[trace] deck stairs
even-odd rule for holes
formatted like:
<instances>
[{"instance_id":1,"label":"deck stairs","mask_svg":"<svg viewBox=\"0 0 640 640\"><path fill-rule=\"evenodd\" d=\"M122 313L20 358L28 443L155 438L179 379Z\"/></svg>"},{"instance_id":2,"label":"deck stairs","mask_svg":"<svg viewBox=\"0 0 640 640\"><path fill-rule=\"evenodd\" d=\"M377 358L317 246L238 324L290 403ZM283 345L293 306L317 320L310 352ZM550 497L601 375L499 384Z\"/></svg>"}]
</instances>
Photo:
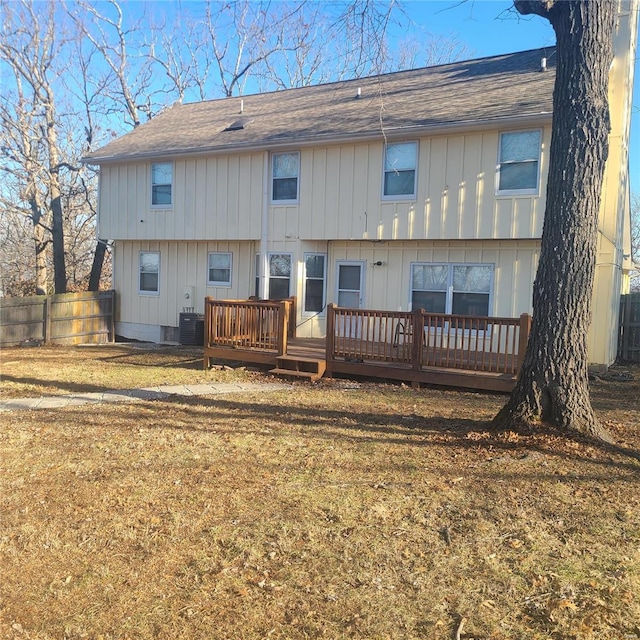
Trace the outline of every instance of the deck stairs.
<instances>
[{"instance_id":1,"label":"deck stairs","mask_svg":"<svg viewBox=\"0 0 640 640\"><path fill-rule=\"evenodd\" d=\"M326 370L326 360L290 355L278 356L276 363L276 367L269 372L280 377L302 378L314 382L322 378Z\"/></svg>"}]
</instances>

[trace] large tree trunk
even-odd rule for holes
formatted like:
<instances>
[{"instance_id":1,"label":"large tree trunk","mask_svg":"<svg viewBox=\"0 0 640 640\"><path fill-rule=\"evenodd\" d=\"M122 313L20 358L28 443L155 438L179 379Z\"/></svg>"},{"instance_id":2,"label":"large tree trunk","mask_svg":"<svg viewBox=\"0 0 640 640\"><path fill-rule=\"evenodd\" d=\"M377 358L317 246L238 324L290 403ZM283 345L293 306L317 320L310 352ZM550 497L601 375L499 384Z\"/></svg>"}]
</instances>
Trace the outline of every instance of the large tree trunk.
<instances>
[{"instance_id":1,"label":"large tree trunk","mask_svg":"<svg viewBox=\"0 0 640 640\"><path fill-rule=\"evenodd\" d=\"M53 256L54 278L54 289L55 293L66 293L67 289L67 282L63 219L63 212L60 193L57 183L57 177L50 181L50 185L52 193L51 207L52 217L52 234Z\"/></svg>"},{"instance_id":2,"label":"large tree trunk","mask_svg":"<svg viewBox=\"0 0 640 640\"><path fill-rule=\"evenodd\" d=\"M31 209L31 219L33 226L33 234L35 254L35 285L36 295L47 295L47 271L46 248L48 243L46 239L46 229L40 224L42 215L41 210L35 198L31 197L29 201Z\"/></svg>"},{"instance_id":3,"label":"large tree trunk","mask_svg":"<svg viewBox=\"0 0 640 640\"><path fill-rule=\"evenodd\" d=\"M98 291L99 289L106 248L107 247L106 242L98 239L95 250L88 286L88 291Z\"/></svg>"},{"instance_id":4,"label":"large tree trunk","mask_svg":"<svg viewBox=\"0 0 640 640\"><path fill-rule=\"evenodd\" d=\"M587 333L591 318L591 302L595 269L598 218L605 165L608 153L609 116L608 103L608 75L613 56L613 34L615 3L607 0L599 2L533 0L514 2L520 13L535 13L549 19L557 36L557 74L553 96L554 110L545 214L539 266L533 289L533 326L518 382L508 403L494 419L494 426L501 428L532 426L541 423L610 441L610 436L600 425L591 406L588 385Z\"/></svg>"}]
</instances>

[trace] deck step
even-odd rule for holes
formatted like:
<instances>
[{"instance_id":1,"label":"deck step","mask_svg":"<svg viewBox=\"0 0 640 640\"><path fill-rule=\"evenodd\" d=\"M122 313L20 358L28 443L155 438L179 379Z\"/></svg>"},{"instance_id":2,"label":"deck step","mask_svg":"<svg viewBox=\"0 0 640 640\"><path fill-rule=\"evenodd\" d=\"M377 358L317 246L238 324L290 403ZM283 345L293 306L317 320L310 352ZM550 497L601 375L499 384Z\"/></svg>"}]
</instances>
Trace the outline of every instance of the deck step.
<instances>
[{"instance_id":1,"label":"deck step","mask_svg":"<svg viewBox=\"0 0 640 640\"><path fill-rule=\"evenodd\" d=\"M314 382L320 379L322 376L315 372L302 371L298 371L290 369L275 368L268 371L274 375L282 377L290 377L303 378Z\"/></svg>"},{"instance_id":2,"label":"deck step","mask_svg":"<svg viewBox=\"0 0 640 640\"><path fill-rule=\"evenodd\" d=\"M317 359L295 356L289 356L285 355L277 358L276 363L276 367L269 372L281 376L299 377L315 381L322 378L326 370L326 360Z\"/></svg>"}]
</instances>

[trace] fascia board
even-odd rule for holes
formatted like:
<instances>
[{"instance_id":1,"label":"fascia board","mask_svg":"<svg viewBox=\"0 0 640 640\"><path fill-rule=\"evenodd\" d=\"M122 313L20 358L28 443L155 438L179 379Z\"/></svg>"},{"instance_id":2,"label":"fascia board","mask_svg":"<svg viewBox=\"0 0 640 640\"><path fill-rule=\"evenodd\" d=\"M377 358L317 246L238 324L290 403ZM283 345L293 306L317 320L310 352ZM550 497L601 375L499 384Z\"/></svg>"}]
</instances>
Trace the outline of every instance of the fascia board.
<instances>
[{"instance_id":1,"label":"fascia board","mask_svg":"<svg viewBox=\"0 0 640 640\"><path fill-rule=\"evenodd\" d=\"M451 133L459 133L494 130L505 127L526 126L538 126L552 123L552 112L539 112L541 113L433 125L383 129L378 131L355 134L349 133L337 135L315 136L311 138L292 138L283 141L239 144L231 146L213 146L196 149L181 149L164 153L156 151L146 153L124 154L113 156L87 156L81 159L82 164L97 165L144 161L215 155L226 155L242 152L274 151L281 149L312 147L327 144L403 139L410 136L419 137L445 135Z\"/></svg>"}]
</instances>

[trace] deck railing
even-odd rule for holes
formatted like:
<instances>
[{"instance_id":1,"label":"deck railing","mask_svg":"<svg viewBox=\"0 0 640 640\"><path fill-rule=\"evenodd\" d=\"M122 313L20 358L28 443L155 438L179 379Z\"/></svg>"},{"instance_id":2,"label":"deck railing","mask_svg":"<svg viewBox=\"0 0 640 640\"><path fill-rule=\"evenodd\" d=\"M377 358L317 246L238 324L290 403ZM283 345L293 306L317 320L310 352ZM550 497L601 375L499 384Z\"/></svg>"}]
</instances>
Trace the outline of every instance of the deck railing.
<instances>
[{"instance_id":1,"label":"deck railing","mask_svg":"<svg viewBox=\"0 0 640 640\"><path fill-rule=\"evenodd\" d=\"M415 369L433 367L512 374L518 374L530 330L530 315L524 314L518 318L478 317L428 313L422 310L411 312L389 312L376 310L339 308L328 304L327 327L327 359L331 361L337 358L352 362L375 362L407 365Z\"/></svg>"},{"instance_id":2,"label":"deck railing","mask_svg":"<svg viewBox=\"0 0 640 640\"><path fill-rule=\"evenodd\" d=\"M289 331L289 321L293 300L274 301L222 300L206 297L205 302L205 367L208 367L210 357L220 356L221 350L238 349L243 350L243 359L257 361L267 361L275 355L286 354ZM254 352L254 357L247 357L245 354Z\"/></svg>"}]
</instances>

